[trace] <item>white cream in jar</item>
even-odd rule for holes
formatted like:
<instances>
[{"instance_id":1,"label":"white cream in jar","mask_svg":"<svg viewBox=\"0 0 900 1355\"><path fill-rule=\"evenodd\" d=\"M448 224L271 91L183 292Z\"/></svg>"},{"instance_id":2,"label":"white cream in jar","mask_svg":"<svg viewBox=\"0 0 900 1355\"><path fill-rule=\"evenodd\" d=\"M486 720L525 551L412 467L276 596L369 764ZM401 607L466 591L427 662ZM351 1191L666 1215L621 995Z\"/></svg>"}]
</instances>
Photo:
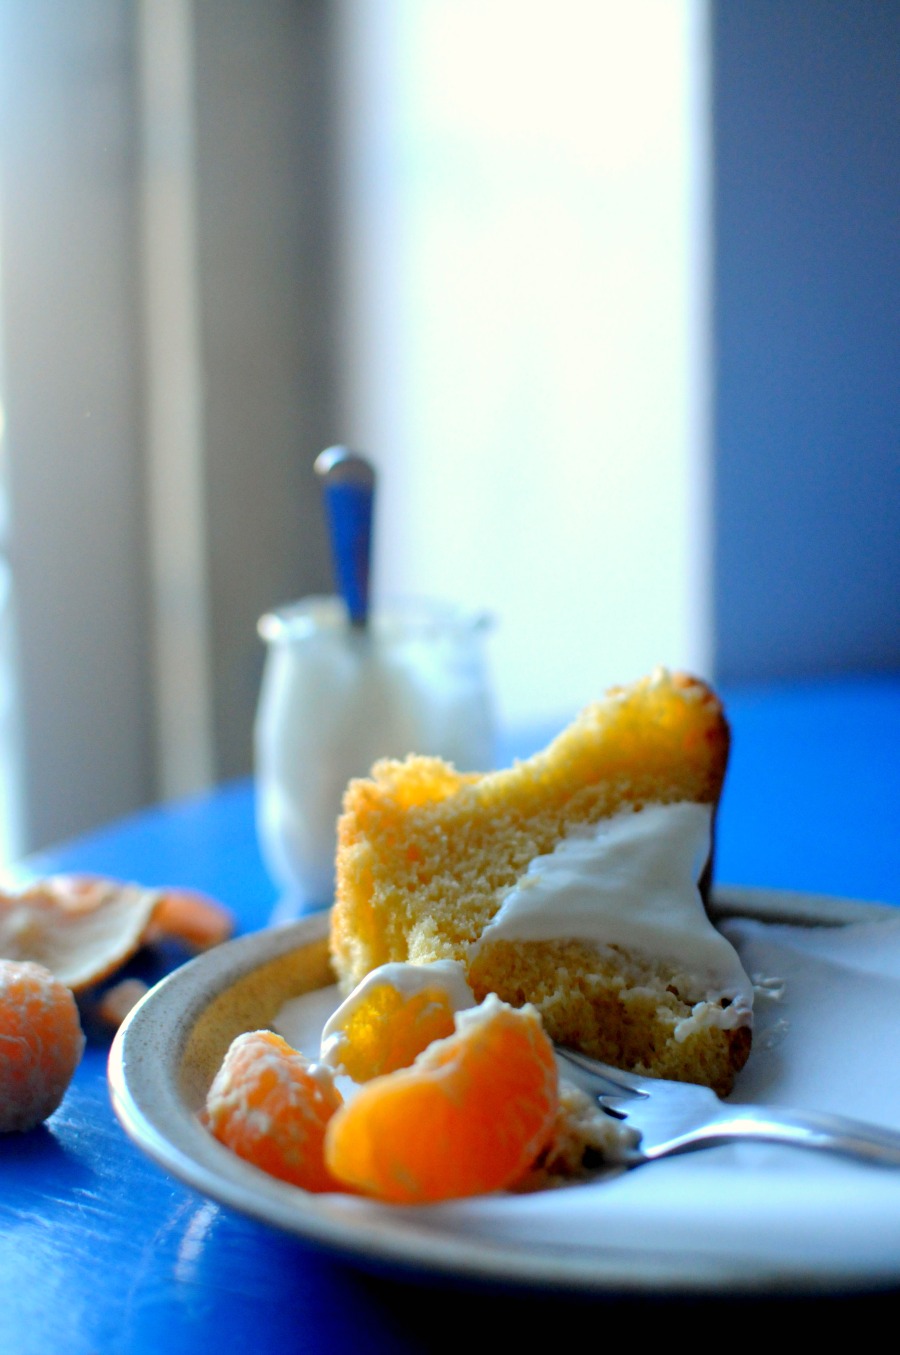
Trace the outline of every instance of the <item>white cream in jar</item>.
<instances>
[{"instance_id":1,"label":"white cream in jar","mask_svg":"<svg viewBox=\"0 0 900 1355\"><path fill-rule=\"evenodd\" d=\"M314 597L263 617L258 629L269 645L255 729L257 828L263 856L270 873L298 910L329 905L333 894L336 822L348 780L367 775L376 759L414 754L438 755L462 770L488 770L494 762L493 712L482 647L488 619L456 607L419 600L400 601L375 608L364 631L349 625L343 604L335 597Z\"/></svg>"}]
</instances>

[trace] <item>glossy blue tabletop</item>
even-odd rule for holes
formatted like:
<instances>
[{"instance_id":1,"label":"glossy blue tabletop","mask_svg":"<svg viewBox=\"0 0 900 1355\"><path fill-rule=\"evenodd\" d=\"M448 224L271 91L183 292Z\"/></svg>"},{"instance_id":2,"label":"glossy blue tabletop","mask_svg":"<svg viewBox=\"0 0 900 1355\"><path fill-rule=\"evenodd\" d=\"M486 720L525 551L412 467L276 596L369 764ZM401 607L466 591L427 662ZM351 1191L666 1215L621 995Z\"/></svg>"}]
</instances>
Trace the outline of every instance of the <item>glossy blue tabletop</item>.
<instances>
[{"instance_id":1,"label":"glossy blue tabletop","mask_svg":"<svg viewBox=\"0 0 900 1355\"><path fill-rule=\"evenodd\" d=\"M441 1349L449 1326L463 1343L503 1322L505 1345L557 1326L583 1308L628 1307L631 1301L612 1295L594 1300L452 1286L409 1275L370 1273L214 1204L167 1177L126 1139L112 1112L105 1079L109 1036L89 1024L86 1054L60 1110L40 1129L0 1140L0 1352L82 1355L210 1350L409 1351ZM732 758L718 829L717 877L722 882L802 890L900 904L900 676L733 689L724 693L733 734ZM266 926L276 906L276 890L265 872L255 840L252 786L242 781L197 798L150 810L25 861L22 875L74 872L101 873L155 885L183 885L215 895L235 912L240 933ZM506 739L502 761L529 754L557 730L549 726ZM153 980L181 958L172 953L139 959L131 968ZM637 1305L646 1321L669 1307L650 1298ZM712 1323L728 1300L716 1299L700 1305ZM882 1294L850 1302L884 1306L896 1297Z\"/></svg>"}]
</instances>

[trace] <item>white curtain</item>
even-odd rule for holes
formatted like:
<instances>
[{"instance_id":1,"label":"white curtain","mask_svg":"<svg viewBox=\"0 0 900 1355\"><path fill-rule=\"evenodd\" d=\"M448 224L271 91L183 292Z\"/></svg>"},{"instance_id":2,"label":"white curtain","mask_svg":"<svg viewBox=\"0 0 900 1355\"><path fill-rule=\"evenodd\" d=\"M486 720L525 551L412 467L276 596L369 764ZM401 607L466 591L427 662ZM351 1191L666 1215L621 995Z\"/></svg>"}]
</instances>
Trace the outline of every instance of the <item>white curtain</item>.
<instances>
[{"instance_id":1,"label":"white curtain","mask_svg":"<svg viewBox=\"0 0 900 1355\"><path fill-rule=\"evenodd\" d=\"M254 623L263 610L331 581L311 460L335 436L331 245L328 4L223 0L97 0L73 5L63 0L0 3L3 398L15 709L7 747L7 853L19 854L159 800L250 770L252 722L263 656Z\"/></svg>"}]
</instances>

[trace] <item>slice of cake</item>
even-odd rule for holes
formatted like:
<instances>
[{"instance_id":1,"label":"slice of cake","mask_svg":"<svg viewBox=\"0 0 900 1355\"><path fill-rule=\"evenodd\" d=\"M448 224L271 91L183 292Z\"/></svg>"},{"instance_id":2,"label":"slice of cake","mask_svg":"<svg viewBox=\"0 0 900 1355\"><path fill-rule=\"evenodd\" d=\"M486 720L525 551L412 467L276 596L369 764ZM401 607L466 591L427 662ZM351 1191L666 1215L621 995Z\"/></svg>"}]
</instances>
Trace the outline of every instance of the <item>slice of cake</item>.
<instances>
[{"instance_id":1,"label":"slice of cake","mask_svg":"<svg viewBox=\"0 0 900 1355\"><path fill-rule=\"evenodd\" d=\"M336 903L332 914L331 951L337 976L347 990L372 969L391 960L423 964L446 958L464 961L476 998L495 991L506 1002L535 1004L551 1037L611 1063L660 1076L706 1083L724 1095L750 1051L752 988L733 949L706 917L701 895L709 877L714 818L727 764L729 735L721 705L710 688L695 678L660 670L631 686L614 688L584 711L546 750L506 771L462 775L441 760L419 757L376 763L371 778L349 783L339 824Z\"/></svg>"}]
</instances>

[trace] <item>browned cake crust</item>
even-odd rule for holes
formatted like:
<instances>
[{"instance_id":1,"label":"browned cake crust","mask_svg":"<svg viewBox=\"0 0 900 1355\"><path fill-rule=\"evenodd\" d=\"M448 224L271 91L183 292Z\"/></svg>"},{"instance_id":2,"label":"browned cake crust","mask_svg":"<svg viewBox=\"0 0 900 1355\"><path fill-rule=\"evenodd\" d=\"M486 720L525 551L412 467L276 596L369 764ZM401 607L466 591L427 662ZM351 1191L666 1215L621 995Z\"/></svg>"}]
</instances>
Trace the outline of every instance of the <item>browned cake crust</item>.
<instances>
[{"instance_id":1,"label":"browned cake crust","mask_svg":"<svg viewBox=\"0 0 900 1355\"><path fill-rule=\"evenodd\" d=\"M463 775L438 759L419 757L376 763L370 778L349 783L338 833L337 897L332 916L331 945L334 968L343 987L350 988L375 966L400 959L424 964L443 957L463 960L534 857L547 854L573 829L646 804L686 801L717 805L728 761L729 731L720 702L709 686L694 677L660 671L629 686L614 688L588 708L541 753L504 771ZM618 1064L726 1088L749 1052L749 1027L725 1030L713 1022L676 1042L673 1028L689 1015L697 994L678 992L671 973L653 959L559 937L556 943L496 944L482 948L469 976L478 997L492 990L508 1001L538 1005L551 1036Z\"/></svg>"}]
</instances>

